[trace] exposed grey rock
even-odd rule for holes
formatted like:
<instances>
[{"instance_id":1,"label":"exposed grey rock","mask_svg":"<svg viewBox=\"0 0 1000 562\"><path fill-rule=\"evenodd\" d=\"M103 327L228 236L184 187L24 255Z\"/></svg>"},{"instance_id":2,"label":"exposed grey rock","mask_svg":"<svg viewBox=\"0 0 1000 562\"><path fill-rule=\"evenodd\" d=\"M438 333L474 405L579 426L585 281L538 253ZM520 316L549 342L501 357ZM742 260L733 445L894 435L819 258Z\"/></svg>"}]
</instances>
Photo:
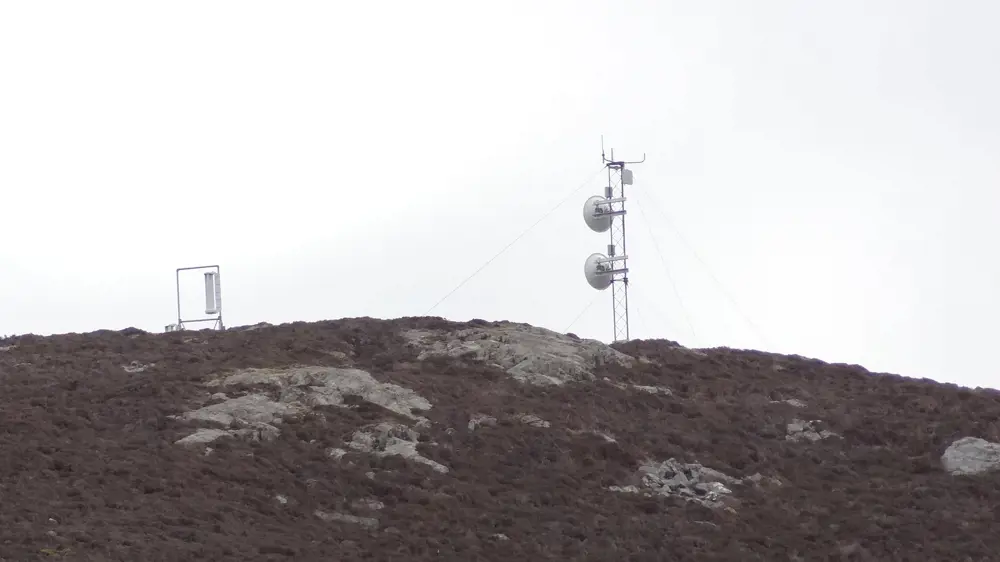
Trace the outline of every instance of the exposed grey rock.
<instances>
[{"instance_id":1,"label":"exposed grey rock","mask_svg":"<svg viewBox=\"0 0 1000 562\"><path fill-rule=\"evenodd\" d=\"M280 423L282 417L302 411L302 405L277 402L263 394L250 394L240 397L229 399L224 402L210 405L180 415L184 419L212 422L227 426L236 423L248 424L254 422L271 424Z\"/></svg>"},{"instance_id":2,"label":"exposed grey rock","mask_svg":"<svg viewBox=\"0 0 1000 562\"><path fill-rule=\"evenodd\" d=\"M631 485L626 486L610 486L608 489L611 491L623 493L641 493L641 490L637 486Z\"/></svg>"},{"instance_id":3,"label":"exposed grey rock","mask_svg":"<svg viewBox=\"0 0 1000 562\"><path fill-rule=\"evenodd\" d=\"M231 330L236 331L253 331L258 330L263 328L272 327L273 325L267 322L261 322L253 325L243 326L231 328Z\"/></svg>"},{"instance_id":4,"label":"exposed grey rock","mask_svg":"<svg viewBox=\"0 0 1000 562\"><path fill-rule=\"evenodd\" d=\"M132 361L127 365L123 365L122 367L127 373L134 374L141 373L156 365L154 364L144 364L137 361Z\"/></svg>"},{"instance_id":5,"label":"exposed grey rock","mask_svg":"<svg viewBox=\"0 0 1000 562\"><path fill-rule=\"evenodd\" d=\"M705 482L735 484L739 480L729 476L721 472L711 468L702 466L700 464L695 466L698 472L700 481Z\"/></svg>"},{"instance_id":6,"label":"exposed grey rock","mask_svg":"<svg viewBox=\"0 0 1000 562\"><path fill-rule=\"evenodd\" d=\"M659 463L647 461L640 465L639 470L643 487L649 495L673 496L699 503L710 508L724 507L723 499L733 492L727 485L738 484L742 482L719 471L695 463L689 464L681 463L673 459ZM632 493L642 493L640 488L633 486L611 487L613 491Z\"/></svg>"},{"instance_id":7,"label":"exposed grey rock","mask_svg":"<svg viewBox=\"0 0 1000 562\"><path fill-rule=\"evenodd\" d=\"M217 429L204 428L198 430L194 433L175 442L178 445L190 445L210 443L218 439L226 437L233 437L232 431Z\"/></svg>"},{"instance_id":8,"label":"exposed grey rock","mask_svg":"<svg viewBox=\"0 0 1000 562\"><path fill-rule=\"evenodd\" d=\"M514 416L515 420L533 427L546 428L551 426L550 422L546 421L535 415L522 413Z\"/></svg>"},{"instance_id":9,"label":"exposed grey rock","mask_svg":"<svg viewBox=\"0 0 1000 562\"><path fill-rule=\"evenodd\" d=\"M356 516L337 512L326 512L321 510L317 510L313 513L323 521L332 522L339 522L357 524L369 529L376 529L378 526L378 520L373 518Z\"/></svg>"},{"instance_id":10,"label":"exposed grey rock","mask_svg":"<svg viewBox=\"0 0 1000 562\"><path fill-rule=\"evenodd\" d=\"M586 434L593 435L599 437L608 443L615 443L617 442L614 436L606 432L601 431L597 430L581 430L567 429L568 432L575 435L582 434Z\"/></svg>"},{"instance_id":11,"label":"exposed grey rock","mask_svg":"<svg viewBox=\"0 0 1000 562\"><path fill-rule=\"evenodd\" d=\"M696 491L701 492L707 496L713 495L718 496L725 494L731 494L732 492L722 484L719 482L700 482L693 485L693 487Z\"/></svg>"},{"instance_id":12,"label":"exposed grey rock","mask_svg":"<svg viewBox=\"0 0 1000 562\"><path fill-rule=\"evenodd\" d=\"M743 479L744 483L748 482L757 486L770 486L779 487L783 485L780 479L773 477L767 477L759 473L756 473Z\"/></svg>"},{"instance_id":13,"label":"exposed grey rock","mask_svg":"<svg viewBox=\"0 0 1000 562\"><path fill-rule=\"evenodd\" d=\"M207 444L226 437L243 438L252 441L265 442L272 441L281 433L276 426L261 422L247 424L243 429L225 430L210 428L203 428L190 435L175 442L178 445L184 445Z\"/></svg>"},{"instance_id":14,"label":"exposed grey rock","mask_svg":"<svg viewBox=\"0 0 1000 562\"><path fill-rule=\"evenodd\" d=\"M348 361L349 359L348 355L341 351L321 351L325 354L343 361Z\"/></svg>"},{"instance_id":15,"label":"exposed grey rock","mask_svg":"<svg viewBox=\"0 0 1000 562\"><path fill-rule=\"evenodd\" d=\"M807 407L807 404L803 401L798 399L792 398L793 399L781 400L773 400L769 403L776 404L786 404L798 408L802 409Z\"/></svg>"},{"instance_id":16,"label":"exposed grey rock","mask_svg":"<svg viewBox=\"0 0 1000 562\"><path fill-rule=\"evenodd\" d=\"M498 420L494 417L483 414L475 414L470 419L468 426L468 430L471 431L475 430L479 426L495 426Z\"/></svg>"},{"instance_id":17,"label":"exposed grey rock","mask_svg":"<svg viewBox=\"0 0 1000 562\"><path fill-rule=\"evenodd\" d=\"M615 381L613 381L606 376L602 379L609 384L619 389L624 390L634 389L651 394L660 394L669 396L672 395L672 391L668 387L627 384Z\"/></svg>"},{"instance_id":18,"label":"exposed grey rock","mask_svg":"<svg viewBox=\"0 0 1000 562\"><path fill-rule=\"evenodd\" d=\"M644 392L652 394L672 395L672 391L666 387L656 386L632 385L632 388Z\"/></svg>"},{"instance_id":19,"label":"exposed grey rock","mask_svg":"<svg viewBox=\"0 0 1000 562\"><path fill-rule=\"evenodd\" d=\"M386 506L384 503L374 498L369 498L361 500L355 500L351 505L353 509L362 510L377 511L382 509Z\"/></svg>"},{"instance_id":20,"label":"exposed grey rock","mask_svg":"<svg viewBox=\"0 0 1000 562\"><path fill-rule=\"evenodd\" d=\"M944 469L952 475L974 475L994 471L1000 469L1000 444L991 442L975 437L965 437L955 441L946 449L941 458Z\"/></svg>"},{"instance_id":21,"label":"exposed grey rock","mask_svg":"<svg viewBox=\"0 0 1000 562\"><path fill-rule=\"evenodd\" d=\"M208 422L226 426L229 430L200 431L179 441L178 444L205 443L226 436L240 437L260 441L269 441L280 435L277 427L285 417L306 412L317 406L342 406L346 395L354 395L422 423L427 423L426 419L413 413L414 409L427 410L432 407L428 401L411 390L393 384L377 382L369 373L360 370L322 367L299 367L287 369L251 369L238 372L207 384L215 387L239 384L269 386L273 388L274 398L262 391L232 398L221 392L212 395L212 399L224 401L181 414L180 419Z\"/></svg>"},{"instance_id":22,"label":"exposed grey rock","mask_svg":"<svg viewBox=\"0 0 1000 562\"><path fill-rule=\"evenodd\" d=\"M438 472L443 473L448 472L448 467L420 455L417 449L417 441L419 434L403 425L384 422L355 432L351 442L347 445L352 449L381 456L398 455L406 459L426 465Z\"/></svg>"},{"instance_id":23,"label":"exposed grey rock","mask_svg":"<svg viewBox=\"0 0 1000 562\"><path fill-rule=\"evenodd\" d=\"M272 441L280 435L280 430L276 427L270 424L264 423L251 423L248 427L234 431L237 437L242 437L251 441L266 442Z\"/></svg>"},{"instance_id":24,"label":"exposed grey rock","mask_svg":"<svg viewBox=\"0 0 1000 562\"><path fill-rule=\"evenodd\" d=\"M420 350L418 361L434 357L468 357L498 366L516 379L527 383L541 385L558 385L573 381L593 380L595 367L607 364L631 366L634 359L596 340L577 339L545 329L523 325L505 323L498 326L466 329L452 332L421 330L410 330L403 333L411 346Z\"/></svg>"},{"instance_id":25,"label":"exposed grey rock","mask_svg":"<svg viewBox=\"0 0 1000 562\"><path fill-rule=\"evenodd\" d=\"M212 381L209 385L264 384L276 387L282 392L281 401L311 406L328 405L341 405L345 395L354 395L402 415L416 419L423 419L413 413L414 409L427 410L431 408L431 403L411 390L391 383L381 383L365 371L351 368L316 367L296 367L287 369L250 369L238 372L219 381Z\"/></svg>"},{"instance_id":26,"label":"exposed grey rock","mask_svg":"<svg viewBox=\"0 0 1000 562\"><path fill-rule=\"evenodd\" d=\"M787 424L786 431L786 440L795 441L808 441L813 442L821 440L841 436L827 430L820 430L816 425L820 423L818 420L808 421L795 419Z\"/></svg>"}]
</instances>

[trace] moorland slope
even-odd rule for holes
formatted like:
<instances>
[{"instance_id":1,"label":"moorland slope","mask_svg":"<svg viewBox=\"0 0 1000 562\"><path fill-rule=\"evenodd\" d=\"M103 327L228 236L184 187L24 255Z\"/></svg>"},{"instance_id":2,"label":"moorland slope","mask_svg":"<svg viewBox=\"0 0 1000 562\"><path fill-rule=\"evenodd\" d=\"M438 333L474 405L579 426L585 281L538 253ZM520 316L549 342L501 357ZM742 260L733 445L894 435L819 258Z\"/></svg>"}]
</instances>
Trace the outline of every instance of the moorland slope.
<instances>
[{"instance_id":1,"label":"moorland slope","mask_svg":"<svg viewBox=\"0 0 1000 562\"><path fill-rule=\"evenodd\" d=\"M27 334L0 341L0 560L400 560L622 560L775 561L858 560L985 561L1000 557L1000 475L989 470L1000 434L1000 393L890 375L798 357L729 349L689 349L668 341L635 341L613 346L507 322L452 323L432 317L389 321L362 319L156 334L132 330L40 337Z\"/></svg>"}]
</instances>

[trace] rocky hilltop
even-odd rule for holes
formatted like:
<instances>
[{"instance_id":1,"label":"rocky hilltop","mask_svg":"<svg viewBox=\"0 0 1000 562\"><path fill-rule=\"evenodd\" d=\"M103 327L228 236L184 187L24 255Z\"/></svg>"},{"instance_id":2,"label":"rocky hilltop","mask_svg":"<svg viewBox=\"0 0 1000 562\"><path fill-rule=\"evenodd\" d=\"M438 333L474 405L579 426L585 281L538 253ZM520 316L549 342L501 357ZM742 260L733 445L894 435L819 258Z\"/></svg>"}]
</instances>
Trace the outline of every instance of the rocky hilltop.
<instances>
[{"instance_id":1,"label":"rocky hilltop","mask_svg":"<svg viewBox=\"0 0 1000 562\"><path fill-rule=\"evenodd\" d=\"M42 560L452 560L945 561L997 561L1000 547L1000 444L1000 393L912 379L798 357L728 349L689 349L668 341L637 341L611 346L520 324L476 321L462 325L429 317L390 321L361 319L162 334L132 330L41 337L26 335L0 341L0 561Z\"/></svg>"}]
</instances>

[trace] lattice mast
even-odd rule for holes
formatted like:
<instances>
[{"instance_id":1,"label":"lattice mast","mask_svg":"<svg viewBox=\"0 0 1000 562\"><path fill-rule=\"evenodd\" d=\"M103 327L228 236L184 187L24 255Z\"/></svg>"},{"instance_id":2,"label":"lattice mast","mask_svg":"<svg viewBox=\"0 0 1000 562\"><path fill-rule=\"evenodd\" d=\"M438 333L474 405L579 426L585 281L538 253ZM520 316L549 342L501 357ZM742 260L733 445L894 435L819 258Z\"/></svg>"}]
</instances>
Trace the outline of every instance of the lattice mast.
<instances>
[{"instance_id":1,"label":"lattice mast","mask_svg":"<svg viewBox=\"0 0 1000 562\"><path fill-rule=\"evenodd\" d=\"M584 207L584 219L588 226L596 232L609 232L609 242L606 255L594 254L589 257L585 265L585 274L589 283L596 289L602 290L612 286L612 307L614 342L626 341L630 338L629 327L628 292L628 276L626 238L625 186L633 184L633 173L626 166L632 164L638 164L645 161L645 153L641 161L631 161L615 160L613 148L609 159L605 153L602 140L602 160L608 172L608 183L605 189L604 197L596 196L589 198Z\"/></svg>"},{"instance_id":2,"label":"lattice mast","mask_svg":"<svg viewBox=\"0 0 1000 562\"><path fill-rule=\"evenodd\" d=\"M608 175L608 184L606 190L606 195L612 215L608 249L608 257L612 258L621 255L620 271L612 273L612 304L614 335L614 341L625 341L629 340L628 277L626 238L625 180L623 176L626 172L623 162L615 162L612 149L611 160L605 159Z\"/></svg>"}]
</instances>

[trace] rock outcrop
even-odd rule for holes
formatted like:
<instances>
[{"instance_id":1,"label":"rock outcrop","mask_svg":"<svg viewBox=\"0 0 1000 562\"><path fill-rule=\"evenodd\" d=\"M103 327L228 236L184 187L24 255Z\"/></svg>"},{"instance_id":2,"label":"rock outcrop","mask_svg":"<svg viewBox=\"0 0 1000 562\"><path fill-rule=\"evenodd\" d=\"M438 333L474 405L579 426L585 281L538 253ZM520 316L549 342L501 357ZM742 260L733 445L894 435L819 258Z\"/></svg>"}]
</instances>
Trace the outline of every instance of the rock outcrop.
<instances>
[{"instance_id":1,"label":"rock outcrop","mask_svg":"<svg viewBox=\"0 0 1000 562\"><path fill-rule=\"evenodd\" d=\"M820 428L821 421L817 420L806 421L798 419L794 419L786 426L786 439L790 441L807 441L812 442L835 437L840 437L836 433Z\"/></svg>"},{"instance_id":2,"label":"rock outcrop","mask_svg":"<svg viewBox=\"0 0 1000 562\"><path fill-rule=\"evenodd\" d=\"M348 445L351 449L380 456L388 456L395 455L427 466L440 473L448 473L448 468L444 465L420 455L417 449L419 433L401 424L381 423L356 431L353 435L352 441Z\"/></svg>"},{"instance_id":3,"label":"rock outcrop","mask_svg":"<svg viewBox=\"0 0 1000 562\"><path fill-rule=\"evenodd\" d=\"M224 393L213 394L211 399L222 401L181 414L181 419L205 422L232 429L205 428L177 441L179 445L205 444L224 437L240 437L258 441L271 441L280 433L279 426L286 417L303 413L319 406L344 406L345 396L355 396L403 416L419 421L427 420L415 414L415 410L423 411L431 409L431 403L413 391L394 384L377 382L368 372L351 368L309 367L296 367L285 369L246 369L209 382L206 386L213 387L254 386L266 388L270 393L256 392L230 398Z\"/></svg>"},{"instance_id":4,"label":"rock outcrop","mask_svg":"<svg viewBox=\"0 0 1000 562\"><path fill-rule=\"evenodd\" d=\"M710 508L725 507L724 499L732 493L730 487L743 482L719 471L694 463L689 464L681 463L673 458L659 463L648 461L641 464L638 471L641 477L642 489L636 486L612 486L611 491L639 493L644 489L651 493L663 496L675 496L687 501L692 501Z\"/></svg>"},{"instance_id":5,"label":"rock outcrop","mask_svg":"<svg viewBox=\"0 0 1000 562\"><path fill-rule=\"evenodd\" d=\"M322 367L297 367L286 369L246 369L209 383L214 386L253 385L266 385L278 389L280 402L302 406L342 405L346 396L353 395L397 413L415 419L421 419L413 410L427 410L431 408L431 403L411 390L389 383L380 383L367 372L359 369Z\"/></svg>"},{"instance_id":6,"label":"rock outcrop","mask_svg":"<svg viewBox=\"0 0 1000 562\"><path fill-rule=\"evenodd\" d=\"M604 365L612 364L627 367L633 364L632 358L596 340L579 339L541 328L509 323L500 323L494 326L470 328L454 331L426 330L410 330L403 333L412 346L420 350L418 359L422 360L433 357L469 358L498 366L520 381L540 385L560 385L568 382L594 380L594 370Z\"/></svg>"},{"instance_id":7,"label":"rock outcrop","mask_svg":"<svg viewBox=\"0 0 1000 562\"><path fill-rule=\"evenodd\" d=\"M1000 470L1000 444L991 442L975 437L964 437L954 442L946 449L941 458L943 467L951 474L958 475L975 475Z\"/></svg>"}]
</instances>

